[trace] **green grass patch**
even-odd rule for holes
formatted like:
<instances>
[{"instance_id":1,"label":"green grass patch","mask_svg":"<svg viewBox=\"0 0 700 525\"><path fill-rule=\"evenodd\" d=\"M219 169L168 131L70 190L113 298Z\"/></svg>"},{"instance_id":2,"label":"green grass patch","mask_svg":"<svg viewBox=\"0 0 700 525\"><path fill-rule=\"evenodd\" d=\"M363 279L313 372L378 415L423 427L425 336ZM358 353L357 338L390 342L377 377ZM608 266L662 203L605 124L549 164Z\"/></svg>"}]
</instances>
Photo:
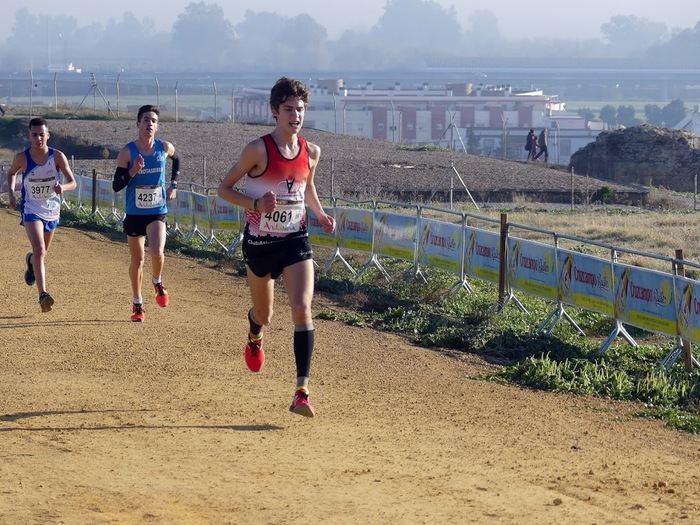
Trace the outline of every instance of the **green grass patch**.
<instances>
[{"instance_id":1,"label":"green grass patch","mask_svg":"<svg viewBox=\"0 0 700 525\"><path fill-rule=\"evenodd\" d=\"M563 319L548 336L538 332L538 326L555 307L533 297L517 295L529 311L526 315L510 304L498 314L493 306L497 303L497 289L486 282L470 281L474 293L445 294L457 277L438 271L429 272L427 283L413 277L410 264L397 261L382 261L393 280L387 284L378 272L372 270L358 279L349 279L340 266L332 276L319 278L317 288L354 310L322 312L319 317L401 334L425 347L439 347L478 354L490 362L503 365L502 371L488 379L510 381L530 388L642 402L676 428L693 431L693 417L700 417L700 369L688 374L679 363L667 371L658 369L658 362L672 349L673 341L630 327L630 331L641 344L636 348L622 342L615 345L602 357L597 349L613 328L613 320L595 313L570 309L569 313L588 335L580 337Z\"/></svg>"}]
</instances>

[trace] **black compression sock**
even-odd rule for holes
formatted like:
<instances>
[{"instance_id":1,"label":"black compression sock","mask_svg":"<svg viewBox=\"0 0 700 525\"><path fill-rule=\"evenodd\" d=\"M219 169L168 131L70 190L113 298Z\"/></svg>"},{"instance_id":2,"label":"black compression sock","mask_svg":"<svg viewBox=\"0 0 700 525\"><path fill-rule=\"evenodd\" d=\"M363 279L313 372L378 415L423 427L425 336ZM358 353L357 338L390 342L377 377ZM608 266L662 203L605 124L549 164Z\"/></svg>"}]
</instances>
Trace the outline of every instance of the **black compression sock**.
<instances>
[{"instance_id":1,"label":"black compression sock","mask_svg":"<svg viewBox=\"0 0 700 525\"><path fill-rule=\"evenodd\" d=\"M309 329L305 327L301 327L301 330L295 329L294 336L294 350L297 373L297 377L309 377L311 361L314 345L314 334L315 332L313 328Z\"/></svg>"},{"instance_id":2,"label":"black compression sock","mask_svg":"<svg viewBox=\"0 0 700 525\"><path fill-rule=\"evenodd\" d=\"M248 314L249 326L250 333L255 336L257 336L261 333L263 326L255 322L252 316L252 310L249 310Z\"/></svg>"}]
</instances>

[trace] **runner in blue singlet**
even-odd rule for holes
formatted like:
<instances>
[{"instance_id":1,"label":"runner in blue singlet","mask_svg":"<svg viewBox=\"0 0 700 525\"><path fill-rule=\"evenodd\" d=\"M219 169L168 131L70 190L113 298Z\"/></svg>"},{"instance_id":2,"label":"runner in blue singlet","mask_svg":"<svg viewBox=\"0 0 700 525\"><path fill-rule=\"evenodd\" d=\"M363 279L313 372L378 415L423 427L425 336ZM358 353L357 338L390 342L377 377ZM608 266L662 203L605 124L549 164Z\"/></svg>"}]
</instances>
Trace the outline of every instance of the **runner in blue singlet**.
<instances>
[{"instance_id":1,"label":"runner in blue singlet","mask_svg":"<svg viewBox=\"0 0 700 525\"><path fill-rule=\"evenodd\" d=\"M39 302L42 313L50 311L56 302L47 290L45 259L60 218L61 195L66 191L73 190L76 186L76 181L66 157L61 151L48 147L49 132L46 121L40 118L32 118L29 123L29 135L31 146L22 152L16 155L8 173L8 192L10 208L17 209L18 205L14 192L17 174L21 173L21 197L19 207L21 218L20 222L24 227L32 249L25 257L26 267L24 278L27 285L31 286L36 283L39 294ZM66 182L60 181L62 174Z\"/></svg>"}]
</instances>

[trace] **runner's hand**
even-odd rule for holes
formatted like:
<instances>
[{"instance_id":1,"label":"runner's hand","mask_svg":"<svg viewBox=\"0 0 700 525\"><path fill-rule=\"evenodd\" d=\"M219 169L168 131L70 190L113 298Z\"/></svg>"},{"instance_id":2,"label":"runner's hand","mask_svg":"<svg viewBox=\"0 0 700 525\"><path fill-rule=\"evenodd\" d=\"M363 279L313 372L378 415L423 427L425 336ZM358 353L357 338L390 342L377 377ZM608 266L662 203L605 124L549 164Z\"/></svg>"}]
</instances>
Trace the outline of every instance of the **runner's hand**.
<instances>
[{"instance_id":1,"label":"runner's hand","mask_svg":"<svg viewBox=\"0 0 700 525\"><path fill-rule=\"evenodd\" d=\"M276 195L273 191L269 191L257 200L257 210L264 214L274 211L276 207Z\"/></svg>"},{"instance_id":2,"label":"runner's hand","mask_svg":"<svg viewBox=\"0 0 700 525\"><path fill-rule=\"evenodd\" d=\"M171 186L167 189L166 194L166 201L170 201L176 198L177 190L176 188Z\"/></svg>"},{"instance_id":3,"label":"runner's hand","mask_svg":"<svg viewBox=\"0 0 700 525\"><path fill-rule=\"evenodd\" d=\"M325 214L319 219L320 223L324 232L328 234L332 233L335 229L335 220L332 216Z\"/></svg>"},{"instance_id":4,"label":"runner's hand","mask_svg":"<svg viewBox=\"0 0 700 525\"><path fill-rule=\"evenodd\" d=\"M63 189L61 184L57 182L54 187L54 191L56 194L60 194L63 193Z\"/></svg>"},{"instance_id":5,"label":"runner's hand","mask_svg":"<svg viewBox=\"0 0 700 525\"><path fill-rule=\"evenodd\" d=\"M9 205L11 209L17 209L16 202L16 198L13 191L10 191L9 194Z\"/></svg>"},{"instance_id":6,"label":"runner's hand","mask_svg":"<svg viewBox=\"0 0 700 525\"><path fill-rule=\"evenodd\" d=\"M132 174L130 171L130 175L132 178L136 176L141 170L145 165L145 161L142 155L140 153L134 160L132 169L132 171L134 167L137 170Z\"/></svg>"}]
</instances>

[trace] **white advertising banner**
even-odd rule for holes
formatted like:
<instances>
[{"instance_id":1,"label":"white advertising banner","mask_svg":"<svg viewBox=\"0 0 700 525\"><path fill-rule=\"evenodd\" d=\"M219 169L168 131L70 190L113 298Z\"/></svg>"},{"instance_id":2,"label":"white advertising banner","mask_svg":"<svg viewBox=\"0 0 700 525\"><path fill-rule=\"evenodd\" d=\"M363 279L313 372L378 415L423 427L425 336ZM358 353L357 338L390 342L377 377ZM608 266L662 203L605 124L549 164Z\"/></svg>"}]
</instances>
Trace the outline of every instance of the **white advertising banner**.
<instances>
[{"instance_id":1,"label":"white advertising banner","mask_svg":"<svg viewBox=\"0 0 700 525\"><path fill-rule=\"evenodd\" d=\"M198 230L202 232L209 232L211 228L211 221L209 211L209 199L207 195L192 192L192 202L194 213L194 222L196 225Z\"/></svg>"},{"instance_id":2,"label":"white advertising banner","mask_svg":"<svg viewBox=\"0 0 700 525\"><path fill-rule=\"evenodd\" d=\"M379 255L401 259L413 262L414 260L416 245L416 229L417 216L407 216L389 212L375 211L374 246L374 252Z\"/></svg>"},{"instance_id":3,"label":"white advertising banner","mask_svg":"<svg viewBox=\"0 0 700 525\"><path fill-rule=\"evenodd\" d=\"M614 290L612 261L593 256L567 250L558 249L559 265L559 277L558 282L559 298L563 303L575 306L583 309L600 313L610 317L614 317Z\"/></svg>"},{"instance_id":4,"label":"white advertising banner","mask_svg":"<svg viewBox=\"0 0 700 525\"><path fill-rule=\"evenodd\" d=\"M307 208L306 212L307 222L307 228L309 236L309 240L312 245L335 248L337 243L335 232L330 234L326 233L323 229L317 217ZM324 208L325 213L332 216L333 212L332 208Z\"/></svg>"},{"instance_id":5,"label":"white advertising banner","mask_svg":"<svg viewBox=\"0 0 700 525\"><path fill-rule=\"evenodd\" d=\"M464 231L465 235L465 273L469 276L494 283L499 283L500 249L500 236L499 234L471 227L466 227Z\"/></svg>"},{"instance_id":6,"label":"white advertising banner","mask_svg":"<svg viewBox=\"0 0 700 525\"><path fill-rule=\"evenodd\" d=\"M683 277L676 277L676 305L678 329L678 333L684 340L700 343L700 282Z\"/></svg>"},{"instance_id":7,"label":"white advertising banner","mask_svg":"<svg viewBox=\"0 0 700 525\"><path fill-rule=\"evenodd\" d=\"M209 204L211 212L213 225L214 229L218 231L223 231L232 233L236 233L241 230L240 209L239 207L215 195L209 196Z\"/></svg>"},{"instance_id":8,"label":"white advertising banner","mask_svg":"<svg viewBox=\"0 0 700 525\"><path fill-rule=\"evenodd\" d=\"M615 283L615 317L623 322L649 331L672 335L677 334L676 306L674 301L673 282L673 276L662 272L616 263L614 267Z\"/></svg>"},{"instance_id":9,"label":"white advertising banner","mask_svg":"<svg viewBox=\"0 0 700 525\"><path fill-rule=\"evenodd\" d=\"M372 210L360 209L345 207L336 207L336 227L339 247L370 253L372 249L373 223L373 214Z\"/></svg>"},{"instance_id":10,"label":"white advertising banner","mask_svg":"<svg viewBox=\"0 0 700 525\"><path fill-rule=\"evenodd\" d=\"M419 222L420 227L417 257L418 263L423 265L437 268L459 274L461 270L461 263L463 240L463 231L461 225L430 219L421 218Z\"/></svg>"},{"instance_id":11,"label":"white advertising banner","mask_svg":"<svg viewBox=\"0 0 700 525\"><path fill-rule=\"evenodd\" d=\"M557 300L558 296L557 278L555 264L556 251L553 246L527 240L510 237L508 241L508 281L511 287L518 289L528 294L551 300Z\"/></svg>"}]
</instances>

